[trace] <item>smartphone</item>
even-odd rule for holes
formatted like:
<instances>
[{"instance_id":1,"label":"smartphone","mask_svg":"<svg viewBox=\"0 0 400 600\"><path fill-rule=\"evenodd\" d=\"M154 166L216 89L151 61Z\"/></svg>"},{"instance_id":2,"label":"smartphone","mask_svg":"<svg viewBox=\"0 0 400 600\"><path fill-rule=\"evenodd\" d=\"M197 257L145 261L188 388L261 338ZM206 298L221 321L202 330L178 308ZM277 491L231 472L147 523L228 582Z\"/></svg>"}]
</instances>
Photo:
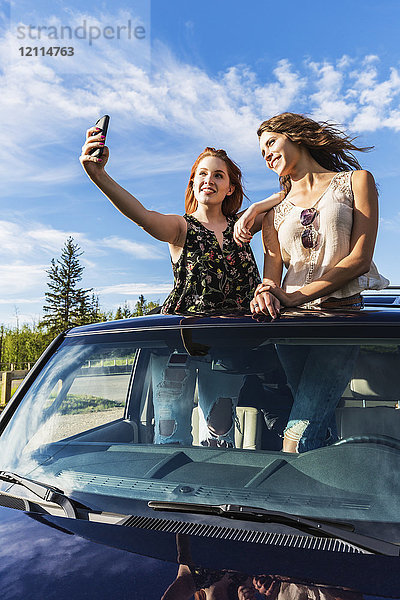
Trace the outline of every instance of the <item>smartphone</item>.
<instances>
[{"instance_id":1,"label":"smartphone","mask_svg":"<svg viewBox=\"0 0 400 600\"><path fill-rule=\"evenodd\" d=\"M95 126L101 129L102 136L103 134L106 138L110 118L109 115L105 115L99 119L98 120L95 124ZM98 158L102 157L103 152L103 148L101 147L102 148L97 148L90 151L88 153L95 157ZM94 135L98 135L99 132L98 132L91 134Z\"/></svg>"}]
</instances>

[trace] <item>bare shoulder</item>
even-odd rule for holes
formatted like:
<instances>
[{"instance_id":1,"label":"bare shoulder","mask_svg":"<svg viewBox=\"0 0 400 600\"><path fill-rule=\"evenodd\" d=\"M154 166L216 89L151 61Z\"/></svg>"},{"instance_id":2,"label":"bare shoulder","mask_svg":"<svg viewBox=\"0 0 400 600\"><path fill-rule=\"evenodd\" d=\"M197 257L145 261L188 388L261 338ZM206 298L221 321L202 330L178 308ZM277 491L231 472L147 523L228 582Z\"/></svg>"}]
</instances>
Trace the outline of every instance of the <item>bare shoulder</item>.
<instances>
[{"instance_id":1,"label":"bare shoulder","mask_svg":"<svg viewBox=\"0 0 400 600\"><path fill-rule=\"evenodd\" d=\"M182 229L186 230L187 223L185 219L182 215L174 214L167 214L166 216L170 217L172 219L176 220L178 226Z\"/></svg>"},{"instance_id":2,"label":"bare shoulder","mask_svg":"<svg viewBox=\"0 0 400 600\"><path fill-rule=\"evenodd\" d=\"M353 191L370 188L376 190L376 186L374 178L371 172L364 170L357 170L352 172L352 176L351 179L352 183Z\"/></svg>"},{"instance_id":3,"label":"bare shoulder","mask_svg":"<svg viewBox=\"0 0 400 600\"><path fill-rule=\"evenodd\" d=\"M354 202L356 206L362 204L366 203L372 206L378 202L378 191L376 186L375 180L371 172L363 170L353 171L351 179L351 185L354 196Z\"/></svg>"},{"instance_id":4,"label":"bare shoulder","mask_svg":"<svg viewBox=\"0 0 400 600\"><path fill-rule=\"evenodd\" d=\"M357 170L352 173L352 178L351 182L354 198L354 206L364 212L366 211L376 213L378 209L378 193L375 181L373 176L368 170Z\"/></svg>"}]
</instances>

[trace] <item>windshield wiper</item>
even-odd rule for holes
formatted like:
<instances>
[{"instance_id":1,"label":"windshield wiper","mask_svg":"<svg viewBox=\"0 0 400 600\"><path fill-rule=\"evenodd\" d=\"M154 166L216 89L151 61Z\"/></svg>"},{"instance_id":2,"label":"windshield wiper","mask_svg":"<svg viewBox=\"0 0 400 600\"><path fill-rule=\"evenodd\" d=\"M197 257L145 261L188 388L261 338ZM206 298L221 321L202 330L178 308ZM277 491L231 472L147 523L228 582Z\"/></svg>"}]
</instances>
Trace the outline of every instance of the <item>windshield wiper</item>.
<instances>
[{"instance_id":1,"label":"windshield wiper","mask_svg":"<svg viewBox=\"0 0 400 600\"><path fill-rule=\"evenodd\" d=\"M63 491L56 487L23 477L11 472L0 471L0 480L2 480L14 484L20 485L27 489L37 496L46 501L59 505L64 511L67 517L76 519L78 518L77 507L78 504L66 496ZM88 508L81 505L79 505L80 508Z\"/></svg>"},{"instance_id":2,"label":"windshield wiper","mask_svg":"<svg viewBox=\"0 0 400 600\"><path fill-rule=\"evenodd\" d=\"M211 505L174 502L150 501L147 506L155 510L177 512L183 512L195 514L207 514L234 519L254 521L265 523L280 523L317 536L339 539L355 546L373 553L391 556L400 556L400 547L395 544L354 532L354 526L346 523L334 522L302 517L294 514L260 508L229 504Z\"/></svg>"}]
</instances>

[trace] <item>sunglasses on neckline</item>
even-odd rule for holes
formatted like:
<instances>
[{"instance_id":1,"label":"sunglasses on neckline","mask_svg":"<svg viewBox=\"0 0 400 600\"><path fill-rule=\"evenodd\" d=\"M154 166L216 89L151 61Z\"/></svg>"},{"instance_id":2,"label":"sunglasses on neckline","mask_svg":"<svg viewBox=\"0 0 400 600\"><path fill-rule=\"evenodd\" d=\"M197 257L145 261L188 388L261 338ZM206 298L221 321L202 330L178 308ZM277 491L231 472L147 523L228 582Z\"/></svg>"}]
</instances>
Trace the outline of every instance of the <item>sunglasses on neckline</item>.
<instances>
[{"instance_id":1,"label":"sunglasses on neckline","mask_svg":"<svg viewBox=\"0 0 400 600\"><path fill-rule=\"evenodd\" d=\"M318 210L312 207L313 208L303 209L300 215L300 222L305 228L301 236L301 240L304 248L311 249L315 248L317 244L318 235L316 230L311 226L313 222L318 214Z\"/></svg>"}]
</instances>

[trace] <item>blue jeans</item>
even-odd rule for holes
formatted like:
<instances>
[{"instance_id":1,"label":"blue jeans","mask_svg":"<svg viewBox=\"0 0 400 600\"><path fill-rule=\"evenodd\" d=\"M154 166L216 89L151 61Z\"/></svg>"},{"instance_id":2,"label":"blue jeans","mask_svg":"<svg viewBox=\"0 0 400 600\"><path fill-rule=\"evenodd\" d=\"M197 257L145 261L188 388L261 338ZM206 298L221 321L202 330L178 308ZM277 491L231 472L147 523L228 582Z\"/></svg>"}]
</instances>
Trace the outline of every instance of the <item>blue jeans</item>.
<instances>
[{"instance_id":1,"label":"blue jeans","mask_svg":"<svg viewBox=\"0 0 400 600\"><path fill-rule=\"evenodd\" d=\"M189 357L185 365L179 366L169 366L169 356L152 354L151 361L154 414L155 425L154 444L170 444L191 445L193 440L191 430L191 423L196 383L198 384L199 408L199 442L208 445L207 440L211 440L216 445L224 445L234 447L235 417L235 411L241 386L243 381L243 376L211 369L212 365L210 357ZM211 433L209 427L211 423L213 409L218 403L221 398L227 398L231 400L228 418L230 424L225 432L218 434Z\"/></svg>"},{"instance_id":2,"label":"blue jeans","mask_svg":"<svg viewBox=\"0 0 400 600\"><path fill-rule=\"evenodd\" d=\"M329 346L315 345L306 346L276 345L277 352L287 377L287 381L293 396L293 405L284 434L285 439L297 442L297 451L302 452L329 445L338 440L335 416L335 410L339 401L351 378L359 350L358 346L346 345L333 345Z\"/></svg>"}]
</instances>

